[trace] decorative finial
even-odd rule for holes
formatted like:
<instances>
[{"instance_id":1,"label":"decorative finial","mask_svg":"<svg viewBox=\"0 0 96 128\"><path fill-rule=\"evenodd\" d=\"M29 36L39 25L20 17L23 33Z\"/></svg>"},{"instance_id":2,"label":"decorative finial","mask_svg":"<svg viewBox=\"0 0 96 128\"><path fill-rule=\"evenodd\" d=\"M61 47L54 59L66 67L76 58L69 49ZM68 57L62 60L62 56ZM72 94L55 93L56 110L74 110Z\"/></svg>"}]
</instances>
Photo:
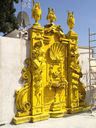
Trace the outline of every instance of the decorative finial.
<instances>
[{"instance_id":1,"label":"decorative finial","mask_svg":"<svg viewBox=\"0 0 96 128\"><path fill-rule=\"evenodd\" d=\"M70 13L68 9L68 11L67 24L69 27L71 31L74 27L75 23L75 21L73 11L71 14L71 11Z\"/></svg>"},{"instance_id":2,"label":"decorative finial","mask_svg":"<svg viewBox=\"0 0 96 128\"><path fill-rule=\"evenodd\" d=\"M56 16L54 12L54 11L53 7L52 9L48 8L48 11L47 20L51 22L50 23L51 25L53 21L56 21Z\"/></svg>"},{"instance_id":3,"label":"decorative finial","mask_svg":"<svg viewBox=\"0 0 96 128\"><path fill-rule=\"evenodd\" d=\"M35 24L38 24L38 22L41 18L42 11L41 10L39 1L38 3L37 1L35 5L35 1L33 0L33 4L32 13L32 18L34 18L35 22Z\"/></svg>"}]
</instances>

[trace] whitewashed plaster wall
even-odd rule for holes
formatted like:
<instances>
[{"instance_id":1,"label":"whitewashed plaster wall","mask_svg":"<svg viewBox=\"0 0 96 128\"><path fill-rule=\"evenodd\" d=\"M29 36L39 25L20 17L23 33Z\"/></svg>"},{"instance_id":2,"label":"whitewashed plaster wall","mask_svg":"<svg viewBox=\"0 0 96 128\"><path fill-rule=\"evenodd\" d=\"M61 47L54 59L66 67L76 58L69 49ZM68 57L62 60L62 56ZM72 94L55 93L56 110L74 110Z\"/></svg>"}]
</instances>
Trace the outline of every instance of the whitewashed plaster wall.
<instances>
[{"instance_id":1,"label":"whitewashed plaster wall","mask_svg":"<svg viewBox=\"0 0 96 128\"><path fill-rule=\"evenodd\" d=\"M15 91L19 89L23 86L20 81L21 77L21 73L22 69L24 66L24 61L27 57L28 59L30 55L29 45L30 45L28 41L21 39L12 38L6 37L0 37L0 123L7 123L11 122L13 117L14 117L16 112L15 101Z\"/></svg>"},{"instance_id":2,"label":"whitewashed plaster wall","mask_svg":"<svg viewBox=\"0 0 96 128\"><path fill-rule=\"evenodd\" d=\"M79 47L78 52L79 50L80 55L79 58L79 62L82 70L83 76L81 79L81 80L84 84L86 87L86 103L89 104L94 108L96 108L96 86L93 87L95 88L90 91L90 88L88 88L89 84L89 49L85 47ZM96 61L94 60L93 62L92 60L90 64L92 65L90 66L95 65L96 65ZM90 67L92 68L90 69L94 72L96 72L96 68L94 67ZM95 75L91 77L95 78L93 79L96 79L96 75ZM96 85L94 80L92 83L92 84ZM91 48L91 52L92 54L92 50ZM91 58L93 58L92 55Z\"/></svg>"},{"instance_id":3,"label":"whitewashed plaster wall","mask_svg":"<svg viewBox=\"0 0 96 128\"><path fill-rule=\"evenodd\" d=\"M86 103L89 104L90 104L90 91L87 87L89 82L89 56L88 52L89 54L89 50L90 49L86 48L79 47L78 50L79 54L80 52L79 61L80 65L83 76L82 77L80 80L83 82L86 87Z\"/></svg>"},{"instance_id":4,"label":"whitewashed plaster wall","mask_svg":"<svg viewBox=\"0 0 96 128\"><path fill-rule=\"evenodd\" d=\"M83 76L81 79L81 81L86 85L84 86L88 86L88 82L89 76L88 77L89 69L89 53L88 55L89 49L88 48L80 47L78 49L79 54L80 52L79 61L80 65Z\"/></svg>"}]
</instances>

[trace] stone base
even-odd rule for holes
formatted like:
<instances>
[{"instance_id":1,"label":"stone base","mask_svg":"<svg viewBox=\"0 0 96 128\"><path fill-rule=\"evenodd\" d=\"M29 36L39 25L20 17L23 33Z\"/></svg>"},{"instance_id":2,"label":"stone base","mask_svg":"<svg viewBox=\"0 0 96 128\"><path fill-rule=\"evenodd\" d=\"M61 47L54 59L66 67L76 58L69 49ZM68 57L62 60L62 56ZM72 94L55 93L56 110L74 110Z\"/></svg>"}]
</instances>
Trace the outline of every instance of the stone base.
<instances>
[{"instance_id":1,"label":"stone base","mask_svg":"<svg viewBox=\"0 0 96 128\"><path fill-rule=\"evenodd\" d=\"M78 113L86 110L90 110L90 106L86 105L84 106L83 106L76 108L69 108L68 113L70 114L74 113Z\"/></svg>"},{"instance_id":2,"label":"stone base","mask_svg":"<svg viewBox=\"0 0 96 128\"><path fill-rule=\"evenodd\" d=\"M49 114L42 114L38 115L32 116L18 117L14 117L13 119L13 123L16 124L20 124L30 122L35 122L43 120L47 120L50 116Z\"/></svg>"},{"instance_id":3,"label":"stone base","mask_svg":"<svg viewBox=\"0 0 96 128\"><path fill-rule=\"evenodd\" d=\"M43 120L47 120L49 117L54 118L64 117L65 114L70 113L68 114L78 113L86 110L90 110L90 106L87 105L83 106L76 108L69 108L67 111L67 109L60 111L50 111L49 115L48 113L32 116L28 116L20 117L14 117L13 119L13 123L16 124L20 124L30 122L35 122Z\"/></svg>"},{"instance_id":4,"label":"stone base","mask_svg":"<svg viewBox=\"0 0 96 128\"><path fill-rule=\"evenodd\" d=\"M51 111L50 114L51 119L52 118L56 118L63 117L67 112L67 110L63 110L65 111Z\"/></svg>"}]
</instances>

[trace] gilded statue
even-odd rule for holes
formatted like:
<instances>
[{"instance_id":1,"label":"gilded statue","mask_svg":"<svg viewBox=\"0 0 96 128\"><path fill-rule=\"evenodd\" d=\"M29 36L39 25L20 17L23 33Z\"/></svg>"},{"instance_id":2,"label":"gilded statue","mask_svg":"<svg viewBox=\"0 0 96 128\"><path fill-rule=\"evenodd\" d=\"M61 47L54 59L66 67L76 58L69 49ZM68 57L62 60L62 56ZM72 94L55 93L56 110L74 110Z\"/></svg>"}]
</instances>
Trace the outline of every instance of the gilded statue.
<instances>
[{"instance_id":1,"label":"gilded statue","mask_svg":"<svg viewBox=\"0 0 96 128\"><path fill-rule=\"evenodd\" d=\"M47 20L51 22L50 23L51 25L53 21L56 21L56 16L54 12L54 11L53 7L52 9L48 8L48 11Z\"/></svg>"},{"instance_id":2,"label":"gilded statue","mask_svg":"<svg viewBox=\"0 0 96 128\"><path fill-rule=\"evenodd\" d=\"M41 10L39 1L38 3L37 1L35 5L35 1L33 0L33 4L32 13L32 18L34 18L35 22L35 24L38 24L38 22L41 18L42 11Z\"/></svg>"},{"instance_id":3,"label":"gilded statue","mask_svg":"<svg viewBox=\"0 0 96 128\"><path fill-rule=\"evenodd\" d=\"M72 11L72 13L68 11L67 24L71 30L73 29L75 24L74 13Z\"/></svg>"}]
</instances>

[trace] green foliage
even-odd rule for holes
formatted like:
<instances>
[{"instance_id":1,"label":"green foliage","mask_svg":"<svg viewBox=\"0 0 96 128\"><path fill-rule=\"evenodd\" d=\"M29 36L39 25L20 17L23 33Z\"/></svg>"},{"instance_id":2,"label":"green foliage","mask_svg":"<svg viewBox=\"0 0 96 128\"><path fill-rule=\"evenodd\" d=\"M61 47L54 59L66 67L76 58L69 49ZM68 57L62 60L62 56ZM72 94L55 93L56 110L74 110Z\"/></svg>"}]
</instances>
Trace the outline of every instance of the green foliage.
<instances>
[{"instance_id":1,"label":"green foliage","mask_svg":"<svg viewBox=\"0 0 96 128\"><path fill-rule=\"evenodd\" d=\"M14 7L14 2L18 3L20 1L18 0L0 0L0 32L7 33L15 29L18 29L18 24L17 19L14 14L16 10Z\"/></svg>"}]
</instances>

